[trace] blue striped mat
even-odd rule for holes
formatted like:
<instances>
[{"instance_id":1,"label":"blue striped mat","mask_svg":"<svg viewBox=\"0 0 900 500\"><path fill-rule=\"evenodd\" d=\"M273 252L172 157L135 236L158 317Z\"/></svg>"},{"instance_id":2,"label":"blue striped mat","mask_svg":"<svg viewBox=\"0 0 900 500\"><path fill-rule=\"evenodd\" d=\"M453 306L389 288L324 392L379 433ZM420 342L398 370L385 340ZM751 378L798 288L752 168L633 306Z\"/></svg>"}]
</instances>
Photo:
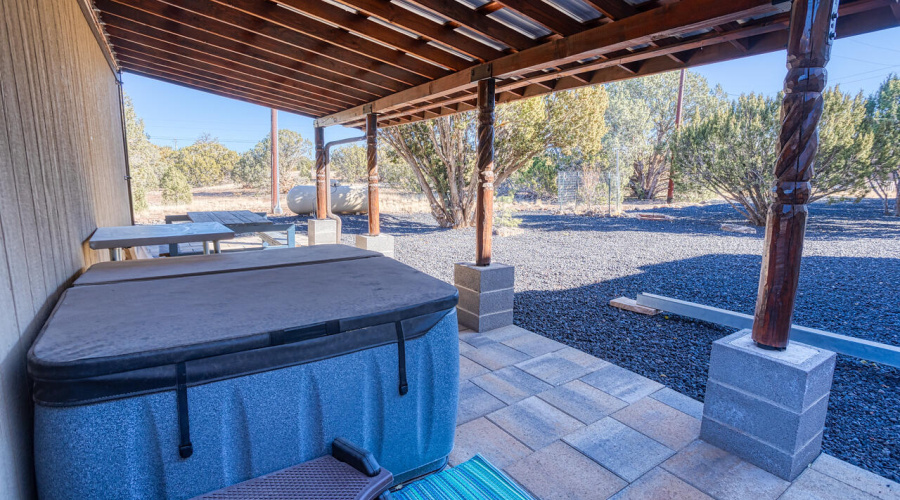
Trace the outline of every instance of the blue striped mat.
<instances>
[{"instance_id":1,"label":"blue striped mat","mask_svg":"<svg viewBox=\"0 0 900 500\"><path fill-rule=\"evenodd\" d=\"M503 473L492 465L479 454L466 462L457 466L414 482L392 494L393 500L535 500L525 492Z\"/></svg>"}]
</instances>

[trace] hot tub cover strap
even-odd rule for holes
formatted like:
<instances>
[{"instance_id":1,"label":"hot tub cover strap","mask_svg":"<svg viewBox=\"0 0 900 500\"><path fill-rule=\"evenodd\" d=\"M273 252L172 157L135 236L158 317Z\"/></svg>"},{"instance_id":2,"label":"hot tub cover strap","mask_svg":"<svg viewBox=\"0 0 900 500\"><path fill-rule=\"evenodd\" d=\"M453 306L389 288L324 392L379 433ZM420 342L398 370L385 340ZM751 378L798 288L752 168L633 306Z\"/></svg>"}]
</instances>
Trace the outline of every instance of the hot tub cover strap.
<instances>
[{"instance_id":1,"label":"hot tub cover strap","mask_svg":"<svg viewBox=\"0 0 900 500\"><path fill-rule=\"evenodd\" d=\"M179 454L181 458L189 458L193 453L192 444L190 438L190 433L188 403L186 367L186 363L179 363L176 368L177 388L176 387L177 407L177 412L180 442L179 443Z\"/></svg>"},{"instance_id":2,"label":"hot tub cover strap","mask_svg":"<svg viewBox=\"0 0 900 500\"><path fill-rule=\"evenodd\" d=\"M190 437L190 426L189 422L187 362L180 362L175 365L175 387L177 402L177 419L179 431L179 457L186 459L194 453ZM334 321L308 327L278 331L270 334L270 343L272 347L314 339L322 338L323 335L332 336L340 333L340 321ZM393 326L396 336L398 359L398 392L401 397L408 393L408 386L406 360L406 338L404 332L403 321L396 321L385 325ZM436 314L429 315L429 325ZM448 313L444 312L439 316L442 317Z\"/></svg>"},{"instance_id":3,"label":"hot tub cover strap","mask_svg":"<svg viewBox=\"0 0 900 500\"><path fill-rule=\"evenodd\" d=\"M403 329L402 321L396 321L395 326L397 335L398 357L398 364L399 394L402 396L408 393L407 373L406 368L405 343L405 339Z\"/></svg>"}]
</instances>

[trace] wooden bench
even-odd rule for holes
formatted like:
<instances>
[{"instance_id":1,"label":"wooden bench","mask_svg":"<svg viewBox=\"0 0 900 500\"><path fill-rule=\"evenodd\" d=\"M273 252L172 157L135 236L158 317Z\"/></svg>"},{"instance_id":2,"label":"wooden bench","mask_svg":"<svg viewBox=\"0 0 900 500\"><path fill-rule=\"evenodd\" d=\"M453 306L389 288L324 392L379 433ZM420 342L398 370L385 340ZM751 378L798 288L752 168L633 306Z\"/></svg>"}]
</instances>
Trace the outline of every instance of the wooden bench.
<instances>
[{"instance_id":1,"label":"wooden bench","mask_svg":"<svg viewBox=\"0 0 900 500\"><path fill-rule=\"evenodd\" d=\"M216 222L203 222L199 223L150 225L116 226L98 228L92 235L89 242L90 249L109 249L111 260L121 260L119 250L123 248L153 245L168 245L176 247L179 243L202 242L204 247L204 254L209 253L209 242L213 242L216 254L220 252L220 240L234 238L235 232L227 227Z\"/></svg>"}]
</instances>

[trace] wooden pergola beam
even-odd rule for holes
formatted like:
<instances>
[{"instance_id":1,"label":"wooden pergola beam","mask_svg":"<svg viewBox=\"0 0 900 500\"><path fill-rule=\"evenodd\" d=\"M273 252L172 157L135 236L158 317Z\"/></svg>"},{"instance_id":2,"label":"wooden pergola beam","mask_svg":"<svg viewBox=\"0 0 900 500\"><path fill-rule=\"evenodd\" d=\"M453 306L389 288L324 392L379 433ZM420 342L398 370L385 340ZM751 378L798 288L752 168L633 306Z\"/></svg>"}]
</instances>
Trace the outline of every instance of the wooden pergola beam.
<instances>
[{"instance_id":1,"label":"wooden pergola beam","mask_svg":"<svg viewBox=\"0 0 900 500\"><path fill-rule=\"evenodd\" d=\"M635 5L628 0L585 0L600 16L584 23L544 0L491 1L476 8L456 0L348 0L318 1L294 0L94 0L107 41L118 45L122 68L225 95L270 107L289 108L318 118L317 126L341 124L364 129L366 113L377 113L382 127L472 110L478 80L494 78L496 102L506 102L553 92L777 50L786 41L788 3L765 0L651 0ZM840 37L900 25L900 9L896 0L843 0L836 36ZM507 8L548 27L549 34L537 40L487 15ZM273 107L273 98L283 102Z\"/></svg>"},{"instance_id":2,"label":"wooden pergola beam","mask_svg":"<svg viewBox=\"0 0 900 500\"><path fill-rule=\"evenodd\" d=\"M471 88L473 84L471 76L480 72L485 72L501 79L540 70L547 67L558 66L643 44L658 39L707 28L735 20L761 14L770 13L778 9L768 0L737 0L726 2L714 0L683 0L625 18L619 21L595 27L571 36L499 58L490 63L473 68L471 72L460 72L374 101L364 106L371 112L384 113L406 104L413 104ZM361 106L316 120L319 127L356 121L366 110Z\"/></svg>"},{"instance_id":3,"label":"wooden pergola beam","mask_svg":"<svg viewBox=\"0 0 900 500\"><path fill-rule=\"evenodd\" d=\"M634 52L620 51L621 55L601 58L595 62L570 64L555 72L548 73L540 72L528 75L520 80L506 80L499 87L504 93L520 87L545 86L544 82L564 79L573 76L587 84L604 83L594 76L593 72L603 69L646 60L661 56L665 57L672 53L714 46L719 44L731 37L744 36L783 31L787 24L787 15L778 15L764 20L754 25L749 25L741 30L724 35L712 33L700 35L669 44L649 48ZM640 68L630 68L630 72L624 68L619 68L633 75L641 73ZM676 58L674 69L684 67L684 62ZM392 117L404 110L398 110L390 113L385 113L385 117ZM454 101L453 97L436 102L442 104ZM529 92L523 97L530 97L540 93ZM558 83L553 86L556 91L561 89ZM422 104L422 108L430 106Z\"/></svg>"},{"instance_id":4,"label":"wooden pergola beam","mask_svg":"<svg viewBox=\"0 0 900 500\"><path fill-rule=\"evenodd\" d=\"M747 23L741 28L722 35L712 32L685 39L670 38L662 40L659 48L649 48L624 56L582 65L573 65L557 73L536 73L518 81L498 82L498 102L504 103L523 98L541 95L554 91L565 90L584 86L583 80L587 80L590 85L599 84L707 64L780 50L784 48L787 38L788 12ZM899 24L892 18L887 0L863 0L841 6L837 30L838 38L894 27ZM427 107L451 106L456 102L474 97L474 93L470 90L454 96L435 101L434 105L409 106L384 114L381 118L387 126L394 126L403 114ZM639 71L632 73L616 66L617 61L645 60ZM725 42L735 37L753 40L746 52ZM548 90L542 81L555 81L553 90ZM669 53L679 54L677 59L668 58ZM528 87L526 92L513 92L514 90ZM358 119L347 126L359 124Z\"/></svg>"}]
</instances>

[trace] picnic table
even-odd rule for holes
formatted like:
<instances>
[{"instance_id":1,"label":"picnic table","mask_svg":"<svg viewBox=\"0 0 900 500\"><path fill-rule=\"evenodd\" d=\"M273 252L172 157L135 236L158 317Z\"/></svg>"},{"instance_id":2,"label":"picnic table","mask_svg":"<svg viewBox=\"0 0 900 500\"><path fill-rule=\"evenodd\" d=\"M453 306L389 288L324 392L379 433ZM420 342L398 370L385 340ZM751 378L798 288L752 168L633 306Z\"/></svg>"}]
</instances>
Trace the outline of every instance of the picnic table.
<instances>
[{"instance_id":1,"label":"picnic table","mask_svg":"<svg viewBox=\"0 0 900 500\"><path fill-rule=\"evenodd\" d=\"M235 232L227 227L217 222L200 222L200 223L149 225L115 226L98 228L90 238L89 245L91 249L108 249L111 261L121 260L119 250L123 248L152 245L176 245L180 243L203 242L204 254L209 254L209 241L214 242L215 253L220 253L220 240L234 238Z\"/></svg>"},{"instance_id":2,"label":"picnic table","mask_svg":"<svg viewBox=\"0 0 900 500\"><path fill-rule=\"evenodd\" d=\"M277 223L266 218L264 213L257 213L246 210L238 210L236 211L196 211L181 215L165 215L166 224L185 221L196 223L218 223L230 229L236 234L249 233L257 233L266 241L272 241L271 237L267 237L266 233L276 231L287 231L287 247L295 247L295 227L293 223ZM178 255L177 244L169 244L170 256Z\"/></svg>"}]
</instances>

